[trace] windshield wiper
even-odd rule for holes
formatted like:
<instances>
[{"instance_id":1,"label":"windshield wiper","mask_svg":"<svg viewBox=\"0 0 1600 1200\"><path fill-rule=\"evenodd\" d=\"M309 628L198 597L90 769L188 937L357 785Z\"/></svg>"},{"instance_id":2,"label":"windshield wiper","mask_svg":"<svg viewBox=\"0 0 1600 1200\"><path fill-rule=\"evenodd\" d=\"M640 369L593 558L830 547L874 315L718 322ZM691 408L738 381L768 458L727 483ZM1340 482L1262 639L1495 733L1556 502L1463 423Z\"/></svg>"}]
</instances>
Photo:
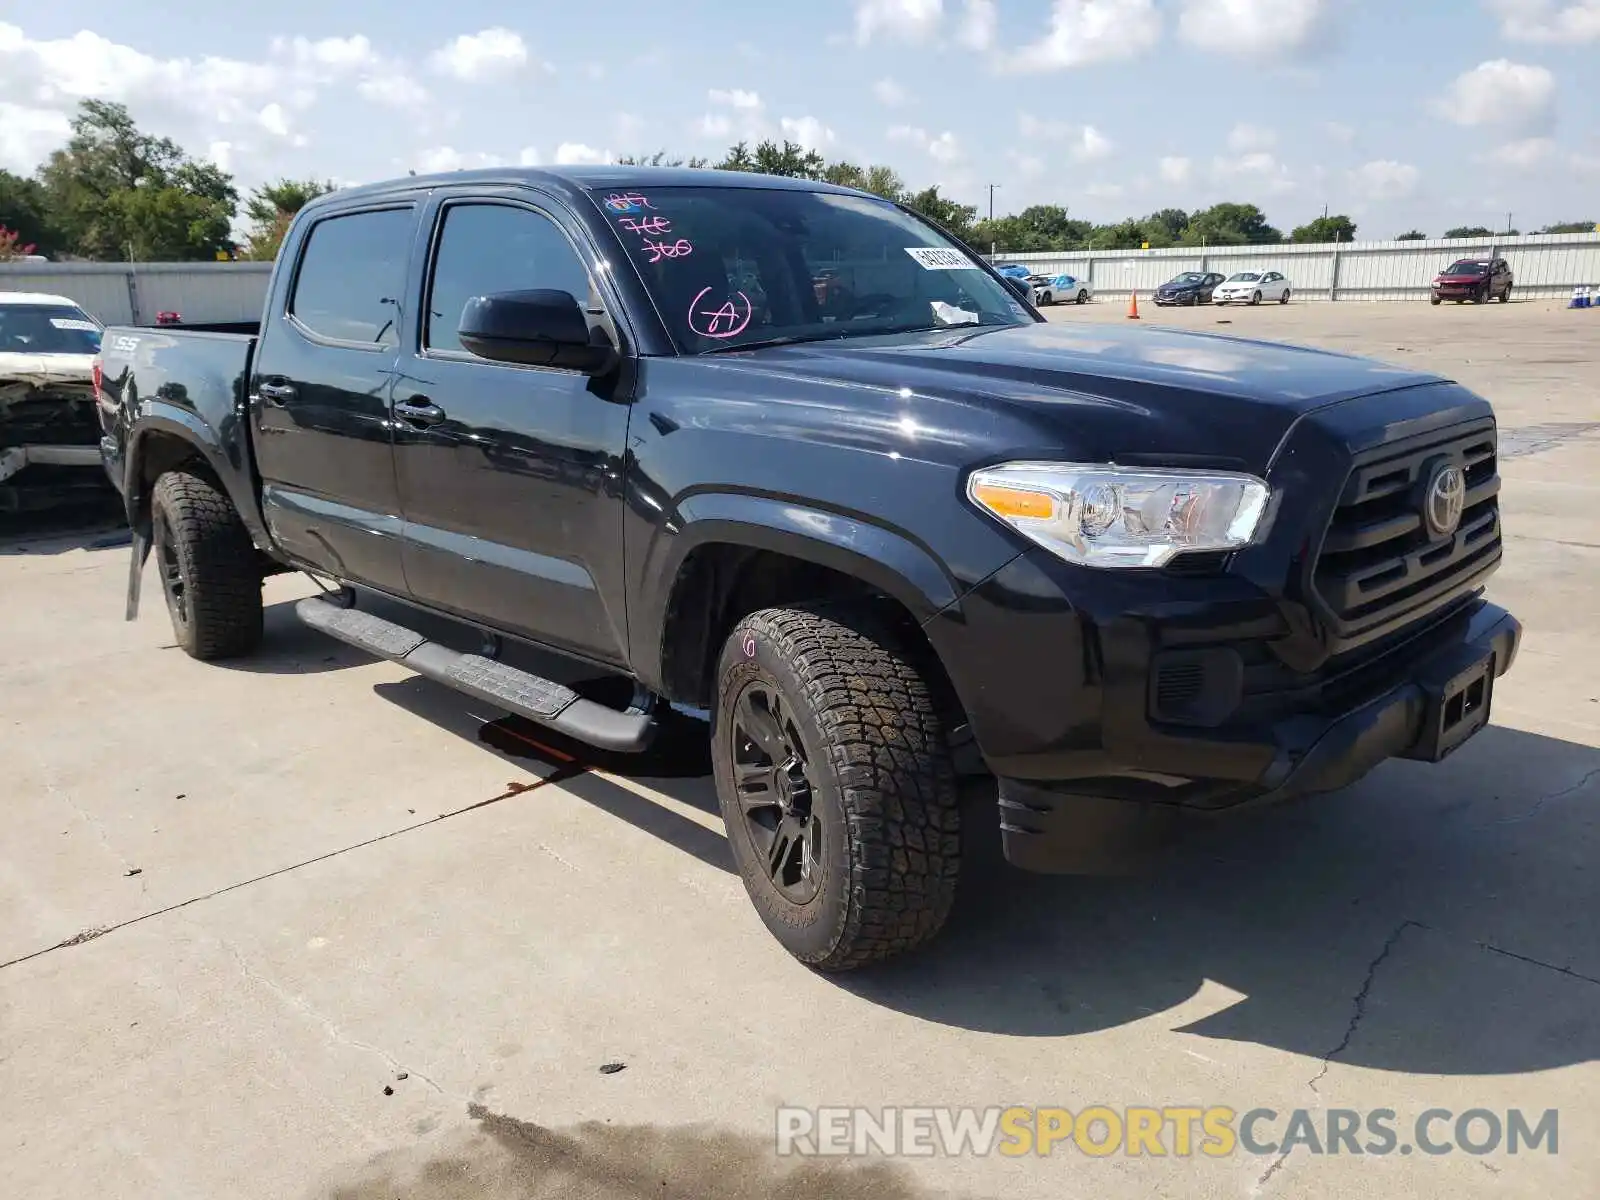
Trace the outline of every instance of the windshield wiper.
<instances>
[{"instance_id":1,"label":"windshield wiper","mask_svg":"<svg viewBox=\"0 0 1600 1200\"><path fill-rule=\"evenodd\" d=\"M829 340L836 340L851 336L851 333L830 331L821 333L786 335L753 341L719 346L699 352L703 355L715 354Z\"/></svg>"}]
</instances>

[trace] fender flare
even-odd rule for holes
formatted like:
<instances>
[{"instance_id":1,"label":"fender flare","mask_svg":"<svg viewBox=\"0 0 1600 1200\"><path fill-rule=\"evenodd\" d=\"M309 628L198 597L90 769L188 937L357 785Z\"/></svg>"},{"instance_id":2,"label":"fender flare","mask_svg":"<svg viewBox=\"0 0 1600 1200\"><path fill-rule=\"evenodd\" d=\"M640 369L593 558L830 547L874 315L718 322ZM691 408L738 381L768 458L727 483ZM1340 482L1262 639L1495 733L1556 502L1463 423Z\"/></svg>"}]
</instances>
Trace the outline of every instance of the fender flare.
<instances>
[{"instance_id":1,"label":"fender flare","mask_svg":"<svg viewBox=\"0 0 1600 1200\"><path fill-rule=\"evenodd\" d=\"M272 540L264 521L255 491L253 462L239 439L238 432L218 429L192 410L173 405L146 402L133 428L124 466L124 493L130 527L145 521L149 497L144 494L142 479L145 448L150 435L160 433L177 438L197 452L223 487L259 550L271 552ZM230 413L230 423L238 419Z\"/></svg>"},{"instance_id":2,"label":"fender flare","mask_svg":"<svg viewBox=\"0 0 1600 1200\"><path fill-rule=\"evenodd\" d=\"M722 544L777 553L845 574L898 601L920 625L959 603L963 589L931 550L912 538L855 513L831 511L789 500L738 493L702 492L682 499L666 528L676 531L666 536L661 529L643 558L636 618L629 623L637 630L636 655L655 685L665 684L668 623L685 565L695 551L707 545Z\"/></svg>"}]
</instances>

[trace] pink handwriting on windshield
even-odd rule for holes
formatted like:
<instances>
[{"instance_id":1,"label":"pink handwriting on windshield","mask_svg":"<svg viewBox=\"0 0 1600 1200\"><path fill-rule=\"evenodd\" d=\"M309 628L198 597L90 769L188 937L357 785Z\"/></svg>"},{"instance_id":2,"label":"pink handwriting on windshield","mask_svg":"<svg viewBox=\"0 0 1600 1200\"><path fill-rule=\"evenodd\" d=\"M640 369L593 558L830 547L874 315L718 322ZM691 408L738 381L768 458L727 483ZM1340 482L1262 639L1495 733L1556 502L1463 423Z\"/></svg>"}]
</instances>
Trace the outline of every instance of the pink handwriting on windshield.
<instances>
[{"instance_id":1,"label":"pink handwriting on windshield","mask_svg":"<svg viewBox=\"0 0 1600 1200\"><path fill-rule=\"evenodd\" d=\"M687 256L692 252L692 244L686 239L680 238L674 244L663 241L655 242L646 239L643 244L644 249L650 256L647 262L656 263L665 258L669 259Z\"/></svg>"},{"instance_id":2,"label":"pink handwriting on windshield","mask_svg":"<svg viewBox=\"0 0 1600 1200\"><path fill-rule=\"evenodd\" d=\"M707 338L724 339L735 337L747 328L753 316L753 307L748 297L742 291L734 293L719 306L701 305L712 289L707 286L697 294L689 309L688 322L692 331Z\"/></svg>"},{"instance_id":3,"label":"pink handwriting on windshield","mask_svg":"<svg viewBox=\"0 0 1600 1200\"><path fill-rule=\"evenodd\" d=\"M644 195L634 192L614 193L608 196L605 202L608 208L615 212L624 213L638 212L644 209L653 207Z\"/></svg>"},{"instance_id":4,"label":"pink handwriting on windshield","mask_svg":"<svg viewBox=\"0 0 1600 1200\"><path fill-rule=\"evenodd\" d=\"M671 221L661 216L656 216L636 218L632 217L621 217L617 223L627 231L646 237L661 237L671 231Z\"/></svg>"}]
</instances>

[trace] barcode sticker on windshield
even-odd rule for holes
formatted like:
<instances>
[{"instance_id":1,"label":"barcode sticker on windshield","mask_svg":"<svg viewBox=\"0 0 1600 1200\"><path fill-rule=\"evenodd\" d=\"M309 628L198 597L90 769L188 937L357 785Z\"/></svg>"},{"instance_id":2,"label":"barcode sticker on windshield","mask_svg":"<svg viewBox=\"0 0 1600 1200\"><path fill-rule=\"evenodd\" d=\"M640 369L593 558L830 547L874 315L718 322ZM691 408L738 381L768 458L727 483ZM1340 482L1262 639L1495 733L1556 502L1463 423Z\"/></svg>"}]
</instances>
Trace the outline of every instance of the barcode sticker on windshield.
<instances>
[{"instance_id":1,"label":"barcode sticker on windshield","mask_svg":"<svg viewBox=\"0 0 1600 1200\"><path fill-rule=\"evenodd\" d=\"M977 264L966 256L955 250L933 247L907 247L906 252L926 270L978 269Z\"/></svg>"},{"instance_id":2,"label":"barcode sticker on windshield","mask_svg":"<svg viewBox=\"0 0 1600 1200\"><path fill-rule=\"evenodd\" d=\"M51 325L57 329L90 332L97 332L97 327L91 322L86 320L69 318L50 318Z\"/></svg>"}]
</instances>

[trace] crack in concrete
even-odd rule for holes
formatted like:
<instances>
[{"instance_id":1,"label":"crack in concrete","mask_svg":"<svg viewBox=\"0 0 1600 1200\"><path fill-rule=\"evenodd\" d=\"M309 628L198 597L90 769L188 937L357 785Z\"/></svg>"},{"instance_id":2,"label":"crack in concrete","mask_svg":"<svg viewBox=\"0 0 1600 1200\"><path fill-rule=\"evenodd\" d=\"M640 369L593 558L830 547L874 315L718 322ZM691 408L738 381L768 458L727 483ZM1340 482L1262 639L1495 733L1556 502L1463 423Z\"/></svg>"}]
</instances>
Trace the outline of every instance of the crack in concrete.
<instances>
[{"instance_id":1,"label":"crack in concrete","mask_svg":"<svg viewBox=\"0 0 1600 1200\"><path fill-rule=\"evenodd\" d=\"M1565 798L1583 790L1591 781L1600 776L1600 766L1588 771L1575 783L1567 787L1540 797L1529 811L1520 816L1501 819L1495 823L1501 825L1520 823L1530 820L1544 809L1546 805Z\"/></svg>"},{"instance_id":2,"label":"crack in concrete","mask_svg":"<svg viewBox=\"0 0 1600 1200\"><path fill-rule=\"evenodd\" d=\"M426 1074L402 1063L380 1047L353 1038L346 1034L330 1019L305 1000L250 966L241 951L231 943L219 938L218 943L230 952L244 978L267 989L286 1006L320 1026L330 1041L377 1056L383 1060L397 1076L404 1075L419 1079L441 1096L460 1100Z\"/></svg>"},{"instance_id":3,"label":"crack in concrete","mask_svg":"<svg viewBox=\"0 0 1600 1200\"><path fill-rule=\"evenodd\" d=\"M1406 931L1411 928L1426 930L1430 928L1422 923L1407 918L1399 924L1385 941L1380 951L1369 964L1362 985L1353 999L1353 1011L1343 1037L1337 1045L1323 1056L1320 1071L1307 1083L1312 1092L1319 1092L1318 1084L1331 1068L1333 1061L1349 1047L1361 1022L1365 1017L1368 998L1379 968L1388 958Z\"/></svg>"},{"instance_id":4,"label":"crack in concrete","mask_svg":"<svg viewBox=\"0 0 1600 1200\"><path fill-rule=\"evenodd\" d=\"M1284 1148L1269 1165L1256 1182L1253 1192L1259 1192L1278 1171L1282 1168L1291 1150Z\"/></svg>"},{"instance_id":5,"label":"crack in concrete","mask_svg":"<svg viewBox=\"0 0 1600 1200\"><path fill-rule=\"evenodd\" d=\"M517 784L497 796L437 815L326 853L112 924L83 931L59 942L0 963L0 971L62 949L73 947L123 929L340 856L527 793L548 785L563 783L588 771L586 766L574 765L560 768L530 784Z\"/></svg>"}]
</instances>

